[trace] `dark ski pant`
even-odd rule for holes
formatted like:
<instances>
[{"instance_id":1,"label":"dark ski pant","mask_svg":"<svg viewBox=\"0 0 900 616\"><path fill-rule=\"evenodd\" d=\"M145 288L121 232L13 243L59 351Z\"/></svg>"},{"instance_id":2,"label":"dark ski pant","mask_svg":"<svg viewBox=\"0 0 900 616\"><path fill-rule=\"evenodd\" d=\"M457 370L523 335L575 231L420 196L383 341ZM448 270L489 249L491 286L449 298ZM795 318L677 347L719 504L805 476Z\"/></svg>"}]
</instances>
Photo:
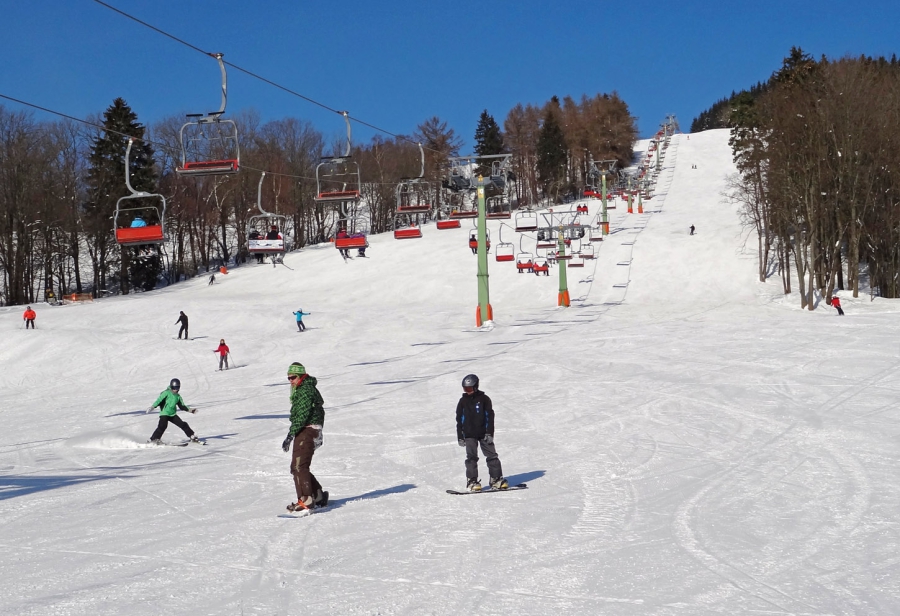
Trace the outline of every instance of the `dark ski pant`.
<instances>
[{"instance_id":1,"label":"dark ski pant","mask_svg":"<svg viewBox=\"0 0 900 616\"><path fill-rule=\"evenodd\" d=\"M224 355L220 355L219 364L219 370L223 370L223 363L225 368L229 368L228 361L228 355L226 354Z\"/></svg>"},{"instance_id":2,"label":"dark ski pant","mask_svg":"<svg viewBox=\"0 0 900 616\"><path fill-rule=\"evenodd\" d=\"M171 416L161 415L160 414L158 426L151 436L151 440L161 439L170 422L184 431L188 438L189 438L195 434L188 424L176 415Z\"/></svg>"},{"instance_id":3,"label":"dark ski pant","mask_svg":"<svg viewBox=\"0 0 900 616\"><path fill-rule=\"evenodd\" d=\"M491 478L503 477L501 463L494 444L487 445L475 438L465 438L467 459L465 463L467 479L478 479L478 447L480 446L482 452L486 459L486 462L489 472Z\"/></svg>"},{"instance_id":4,"label":"dark ski pant","mask_svg":"<svg viewBox=\"0 0 900 616\"><path fill-rule=\"evenodd\" d=\"M178 334L178 339L181 339L183 332L185 340L186 339L188 339L188 327L185 325L181 325L181 327Z\"/></svg>"},{"instance_id":5,"label":"dark ski pant","mask_svg":"<svg viewBox=\"0 0 900 616\"><path fill-rule=\"evenodd\" d=\"M30 328L29 327L29 325L31 329L34 329L35 325L34 324L34 319L26 319L25 326L26 329Z\"/></svg>"},{"instance_id":6,"label":"dark ski pant","mask_svg":"<svg viewBox=\"0 0 900 616\"><path fill-rule=\"evenodd\" d=\"M844 316L844 313L841 307L836 305L835 308L837 309L838 315L839 316Z\"/></svg>"},{"instance_id":7,"label":"dark ski pant","mask_svg":"<svg viewBox=\"0 0 900 616\"><path fill-rule=\"evenodd\" d=\"M315 441L319 431L308 426L303 428L294 438L292 454L291 468L298 500L302 499L308 496L314 498L322 487L310 470L310 465L315 449Z\"/></svg>"},{"instance_id":8,"label":"dark ski pant","mask_svg":"<svg viewBox=\"0 0 900 616\"><path fill-rule=\"evenodd\" d=\"M307 328L305 326L302 321L303 320L297 320L297 322L298 330L302 332L303 331Z\"/></svg>"}]
</instances>

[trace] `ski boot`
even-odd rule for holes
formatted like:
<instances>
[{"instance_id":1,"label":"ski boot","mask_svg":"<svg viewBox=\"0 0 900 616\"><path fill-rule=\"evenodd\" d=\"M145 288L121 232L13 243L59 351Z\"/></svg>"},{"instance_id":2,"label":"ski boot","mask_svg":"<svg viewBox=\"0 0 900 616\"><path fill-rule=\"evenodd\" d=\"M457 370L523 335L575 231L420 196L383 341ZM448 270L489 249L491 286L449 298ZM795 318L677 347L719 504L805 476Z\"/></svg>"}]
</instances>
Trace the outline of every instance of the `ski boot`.
<instances>
[{"instance_id":1,"label":"ski boot","mask_svg":"<svg viewBox=\"0 0 900 616\"><path fill-rule=\"evenodd\" d=\"M490 483L490 487L495 490L505 490L509 487L508 483L506 479L502 477L496 478L491 478Z\"/></svg>"},{"instance_id":2,"label":"ski boot","mask_svg":"<svg viewBox=\"0 0 900 616\"><path fill-rule=\"evenodd\" d=\"M195 443L203 445L205 442L199 439L196 435L191 435L193 436L189 437L189 441Z\"/></svg>"},{"instance_id":3,"label":"ski boot","mask_svg":"<svg viewBox=\"0 0 900 616\"><path fill-rule=\"evenodd\" d=\"M161 445L161 439L150 439L148 442L149 444L156 445Z\"/></svg>"},{"instance_id":4,"label":"ski boot","mask_svg":"<svg viewBox=\"0 0 900 616\"><path fill-rule=\"evenodd\" d=\"M311 511L316 507L313 497L308 496L291 503L287 507L287 511L294 513L294 512Z\"/></svg>"},{"instance_id":5,"label":"ski boot","mask_svg":"<svg viewBox=\"0 0 900 616\"><path fill-rule=\"evenodd\" d=\"M315 497L315 507L324 507L328 505L329 495L329 491L324 491L320 489L317 493Z\"/></svg>"},{"instance_id":6,"label":"ski boot","mask_svg":"<svg viewBox=\"0 0 900 616\"><path fill-rule=\"evenodd\" d=\"M467 490L474 492L480 492L482 489L480 482L477 478L473 479L469 478L467 482Z\"/></svg>"}]
</instances>

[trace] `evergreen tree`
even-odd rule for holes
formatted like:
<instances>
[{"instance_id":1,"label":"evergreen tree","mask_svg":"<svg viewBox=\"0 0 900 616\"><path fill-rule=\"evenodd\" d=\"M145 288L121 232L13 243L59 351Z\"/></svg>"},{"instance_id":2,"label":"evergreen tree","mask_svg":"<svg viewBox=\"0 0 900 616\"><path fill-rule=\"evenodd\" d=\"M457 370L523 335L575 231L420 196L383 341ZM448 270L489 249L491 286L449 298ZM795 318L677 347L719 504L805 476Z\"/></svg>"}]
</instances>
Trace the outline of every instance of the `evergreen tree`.
<instances>
[{"instance_id":1,"label":"evergreen tree","mask_svg":"<svg viewBox=\"0 0 900 616\"><path fill-rule=\"evenodd\" d=\"M501 129L493 117L485 109L480 116L479 120L475 133L475 153L481 156L496 155L504 152L504 141ZM484 161L479 167L476 173L482 175L489 175L491 166L489 161Z\"/></svg>"},{"instance_id":2,"label":"evergreen tree","mask_svg":"<svg viewBox=\"0 0 900 616\"><path fill-rule=\"evenodd\" d=\"M561 125L557 117L560 111L558 98L554 96L545 111L537 142L537 170L546 197L554 188L558 189L565 175L567 160L567 146Z\"/></svg>"},{"instance_id":3,"label":"evergreen tree","mask_svg":"<svg viewBox=\"0 0 900 616\"><path fill-rule=\"evenodd\" d=\"M137 121L137 116L123 98L116 98L103 115L104 131L96 136L90 148L88 178L90 200L85 206L88 234L92 242L92 258L101 266L94 269L100 272L99 278L94 281L95 290L107 287L106 273L111 263L110 221L113 217L118 199L129 194L125 182L125 154L128 137L135 138L130 155L130 182L135 191L154 192L156 181L152 147L143 140L146 128ZM135 258L137 249L122 247L119 280L120 292L127 293L133 285L146 290L152 289L162 268L158 251ZM134 200L126 207L140 207L145 204L140 200Z\"/></svg>"}]
</instances>

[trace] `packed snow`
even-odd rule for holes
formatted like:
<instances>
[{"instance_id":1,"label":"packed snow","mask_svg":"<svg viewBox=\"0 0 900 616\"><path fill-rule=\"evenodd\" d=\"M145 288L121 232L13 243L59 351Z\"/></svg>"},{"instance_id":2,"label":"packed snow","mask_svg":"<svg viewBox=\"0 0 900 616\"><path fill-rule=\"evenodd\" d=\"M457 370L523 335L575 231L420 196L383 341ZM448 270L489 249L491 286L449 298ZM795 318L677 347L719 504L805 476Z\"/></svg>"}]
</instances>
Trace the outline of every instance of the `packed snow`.
<instances>
[{"instance_id":1,"label":"packed snow","mask_svg":"<svg viewBox=\"0 0 900 616\"><path fill-rule=\"evenodd\" d=\"M515 263L489 262L493 328L476 329L476 259L467 246L467 229L424 229L423 239L395 241L389 234L371 237L367 257L344 262L332 246L313 246L287 255L284 266L244 264L208 285L204 276L162 290L60 307L37 304L37 330L24 330L19 307L0 308L0 414L0 615L339 614L891 615L900 613L900 472L899 302L842 293L844 318L822 301L814 312L801 310L796 295L784 297L778 278L757 282L755 241L723 195L732 166L726 130L673 136L653 198L629 215L622 200L611 212L611 231L584 268L568 270L572 307L557 308L558 277L516 273ZM280 447L289 425L287 366L300 360L317 379L326 403L324 441L311 469L331 495L330 507L301 520L277 517L295 497L287 456ZM465 488L464 453L455 440L455 409L465 374L475 372L496 407L496 445L509 483L528 483L526 491L460 497L445 491ZM200 412L183 417L208 444L177 448L146 445L158 417L144 412L173 377L181 378L184 400ZM534 238L490 221L491 238L534 253ZM214 350L223 337L238 368L219 372ZM180 310L190 317L190 341L176 340ZM308 332L297 333L292 312L303 309ZM171 425L163 439L178 443L184 435Z\"/></svg>"}]
</instances>

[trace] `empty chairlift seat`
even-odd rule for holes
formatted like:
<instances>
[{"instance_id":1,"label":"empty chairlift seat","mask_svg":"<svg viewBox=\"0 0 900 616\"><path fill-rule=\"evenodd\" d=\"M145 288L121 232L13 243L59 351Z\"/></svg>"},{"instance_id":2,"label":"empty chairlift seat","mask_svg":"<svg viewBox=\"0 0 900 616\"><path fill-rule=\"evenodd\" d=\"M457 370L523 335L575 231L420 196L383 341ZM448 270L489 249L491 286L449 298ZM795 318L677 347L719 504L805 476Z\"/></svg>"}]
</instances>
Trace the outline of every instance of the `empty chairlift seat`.
<instances>
[{"instance_id":1,"label":"empty chairlift seat","mask_svg":"<svg viewBox=\"0 0 900 616\"><path fill-rule=\"evenodd\" d=\"M537 213L533 211L522 211L516 213L515 220L515 228L517 232L532 231L538 229L538 220Z\"/></svg>"}]
</instances>

